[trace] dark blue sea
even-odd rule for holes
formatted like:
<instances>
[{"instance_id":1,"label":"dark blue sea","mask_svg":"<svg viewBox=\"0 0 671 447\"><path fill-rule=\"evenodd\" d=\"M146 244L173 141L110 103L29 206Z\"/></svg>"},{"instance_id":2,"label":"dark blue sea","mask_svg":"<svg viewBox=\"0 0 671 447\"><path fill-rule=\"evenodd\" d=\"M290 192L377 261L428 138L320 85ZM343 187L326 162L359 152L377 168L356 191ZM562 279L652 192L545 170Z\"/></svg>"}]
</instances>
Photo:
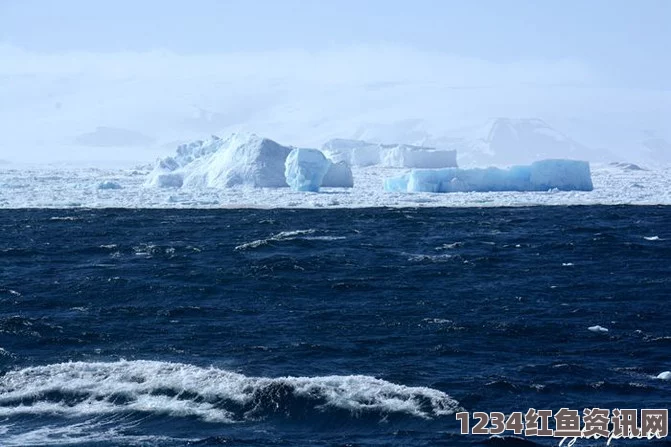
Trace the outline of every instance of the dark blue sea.
<instances>
[{"instance_id":1,"label":"dark blue sea","mask_svg":"<svg viewBox=\"0 0 671 447\"><path fill-rule=\"evenodd\" d=\"M519 411L567 408L670 408L671 382L655 376L671 369L671 207L590 206L473 209L211 210L0 210L0 445L320 446L557 445L559 439L460 435L455 411ZM669 439L653 441L613 441L613 445L669 445ZM607 445L603 440L578 440L576 445ZM597 324L609 331L588 331Z\"/></svg>"}]
</instances>

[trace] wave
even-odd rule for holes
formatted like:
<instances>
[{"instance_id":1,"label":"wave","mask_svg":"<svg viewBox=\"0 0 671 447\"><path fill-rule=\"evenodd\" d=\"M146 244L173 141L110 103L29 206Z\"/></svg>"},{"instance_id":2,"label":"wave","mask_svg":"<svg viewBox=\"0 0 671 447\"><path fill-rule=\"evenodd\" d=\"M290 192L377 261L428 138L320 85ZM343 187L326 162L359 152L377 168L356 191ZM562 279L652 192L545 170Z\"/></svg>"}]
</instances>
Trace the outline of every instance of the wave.
<instances>
[{"instance_id":1,"label":"wave","mask_svg":"<svg viewBox=\"0 0 671 447\"><path fill-rule=\"evenodd\" d=\"M75 417L91 417L128 414L163 415L179 418L191 417L207 422L227 424L261 419L271 415L291 416L292 412L343 410L356 415L398 413L428 419L452 414L459 409L459 403L441 391L425 387L410 387L363 375L271 378L249 376L212 367L206 368L188 364L140 360L130 361L123 360L115 362L72 362L30 367L8 372L0 378L0 417L7 418L29 415Z\"/></svg>"},{"instance_id":2,"label":"wave","mask_svg":"<svg viewBox=\"0 0 671 447\"><path fill-rule=\"evenodd\" d=\"M108 421L89 421L64 425L56 425L50 424L18 433L14 433L15 426L0 427L0 433L3 447L15 447L63 445L79 445L98 444L120 446L155 445L159 446L174 445L190 445L196 440L156 435L130 435L123 432L132 428L135 424L112 419Z\"/></svg>"},{"instance_id":3,"label":"wave","mask_svg":"<svg viewBox=\"0 0 671 447\"><path fill-rule=\"evenodd\" d=\"M82 220L81 218L72 216L53 216L48 220L55 221L75 221Z\"/></svg>"},{"instance_id":4,"label":"wave","mask_svg":"<svg viewBox=\"0 0 671 447\"><path fill-rule=\"evenodd\" d=\"M659 241L664 240L658 237L660 236L644 236L643 238L648 241Z\"/></svg>"},{"instance_id":5,"label":"wave","mask_svg":"<svg viewBox=\"0 0 671 447\"><path fill-rule=\"evenodd\" d=\"M298 240L319 241L330 241L347 239L343 236L339 236L317 235L313 236L317 231L313 229L309 229L307 230L301 230L285 231L272 235L268 238L256 240L236 246L235 249L237 251L261 247L269 244L273 242L277 242Z\"/></svg>"},{"instance_id":6,"label":"wave","mask_svg":"<svg viewBox=\"0 0 671 447\"><path fill-rule=\"evenodd\" d=\"M454 259L461 259L461 257L457 255L445 254L429 255L431 254L421 254L401 253L405 256L408 256L408 261L416 263L435 263L446 262L450 261Z\"/></svg>"}]
</instances>

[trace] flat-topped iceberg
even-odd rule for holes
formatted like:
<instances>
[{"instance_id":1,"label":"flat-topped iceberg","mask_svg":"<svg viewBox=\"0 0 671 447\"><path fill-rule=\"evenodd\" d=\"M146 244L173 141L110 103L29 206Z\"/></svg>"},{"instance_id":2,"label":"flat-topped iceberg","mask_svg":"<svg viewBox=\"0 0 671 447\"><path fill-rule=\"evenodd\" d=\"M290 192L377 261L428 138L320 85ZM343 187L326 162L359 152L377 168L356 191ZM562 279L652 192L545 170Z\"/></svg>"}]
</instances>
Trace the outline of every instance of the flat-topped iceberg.
<instances>
[{"instance_id":1,"label":"flat-topped iceberg","mask_svg":"<svg viewBox=\"0 0 671 447\"><path fill-rule=\"evenodd\" d=\"M353 166L368 166L377 165L386 167L409 168L438 168L457 167L456 151L450 150L441 150L429 147L416 146L403 144L376 144L357 140L333 139L322 145L322 151L335 162L344 161Z\"/></svg>"},{"instance_id":2,"label":"flat-topped iceberg","mask_svg":"<svg viewBox=\"0 0 671 447\"><path fill-rule=\"evenodd\" d=\"M159 159L153 171L148 175L145 185L156 187L184 187L196 189L207 188L227 188L242 185L254 187L287 187L291 181L296 190L314 190L314 178L309 181L298 178L299 174L308 175L308 171L291 169L285 172L287 158L294 148L281 145L269 139L260 137L254 134L234 134L224 139L214 136L207 140L180 145L175 156ZM317 154L322 157L324 172L319 180L319 186L352 187L352 176L348 166L340 164L333 164L317 149L299 150L308 151L313 155ZM305 165L307 170L307 159L301 158L299 165ZM325 177L329 181L322 185L322 181Z\"/></svg>"},{"instance_id":3,"label":"flat-topped iceberg","mask_svg":"<svg viewBox=\"0 0 671 447\"><path fill-rule=\"evenodd\" d=\"M593 189L589 163L584 161L566 160L539 160L527 166L515 166L503 169L494 167L486 168L464 169L453 168L443 169L415 169L402 176L385 179L385 190L392 192L433 192L438 193L459 192L520 191L546 191L551 189L589 191Z\"/></svg>"}]
</instances>

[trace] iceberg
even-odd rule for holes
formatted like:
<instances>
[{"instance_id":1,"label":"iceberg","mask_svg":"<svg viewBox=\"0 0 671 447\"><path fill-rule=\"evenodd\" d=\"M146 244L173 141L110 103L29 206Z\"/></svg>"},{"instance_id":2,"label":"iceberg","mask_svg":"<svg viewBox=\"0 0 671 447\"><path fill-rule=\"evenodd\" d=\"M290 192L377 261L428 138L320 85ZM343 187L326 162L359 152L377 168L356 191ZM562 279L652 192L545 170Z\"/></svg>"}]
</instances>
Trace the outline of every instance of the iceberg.
<instances>
[{"instance_id":1,"label":"iceberg","mask_svg":"<svg viewBox=\"0 0 671 447\"><path fill-rule=\"evenodd\" d=\"M224 140L213 135L209 140L192 142L178 147L176 156L159 160L153 171L149 175L145 185L160 187L223 188L244 185L255 187L287 187L284 172L284 164L291 148L253 134L234 134Z\"/></svg>"},{"instance_id":2,"label":"iceberg","mask_svg":"<svg viewBox=\"0 0 671 447\"><path fill-rule=\"evenodd\" d=\"M321 186L324 187L332 187L351 188L354 184L352 171L348 163L344 161L340 161L336 163L331 163L327 172L322 181Z\"/></svg>"},{"instance_id":3,"label":"iceberg","mask_svg":"<svg viewBox=\"0 0 671 447\"><path fill-rule=\"evenodd\" d=\"M429 147L416 146L404 144L376 144L357 140L333 139L322 145L322 151L335 162L344 161L353 166L368 166L377 165L385 167L406 168L424 168L431 169L453 167L457 167L456 150L442 150Z\"/></svg>"},{"instance_id":4,"label":"iceberg","mask_svg":"<svg viewBox=\"0 0 671 447\"><path fill-rule=\"evenodd\" d=\"M492 167L488 168L460 169L456 168L438 169L415 169L402 176L387 178L384 185L386 191L393 192L431 192L436 193L465 192L514 191L545 191L555 189L567 191L571 190L586 191L593 190L589 163L584 161L555 159L538 161L526 166L514 166L504 169Z\"/></svg>"},{"instance_id":5,"label":"iceberg","mask_svg":"<svg viewBox=\"0 0 671 447\"><path fill-rule=\"evenodd\" d=\"M356 140L338 139L333 139L322 145L322 152L335 162L343 161L352 166L368 166L380 164L380 157L378 145Z\"/></svg>"},{"instance_id":6,"label":"iceberg","mask_svg":"<svg viewBox=\"0 0 671 447\"><path fill-rule=\"evenodd\" d=\"M151 186L163 188L178 188L182 187L183 183L183 174L179 172L166 172L158 170L153 170L149 175L145 184L147 186Z\"/></svg>"},{"instance_id":7,"label":"iceberg","mask_svg":"<svg viewBox=\"0 0 671 447\"><path fill-rule=\"evenodd\" d=\"M323 153L315 149L310 149L294 148L289 154L285 162L285 175L286 183L293 189L297 191L307 191L318 192L324 178L330 168L331 162L325 157Z\"/></svg>"},{"instance_id":8,"label":"iceberg","mask_svg":"<svg viewBox=\"0 0 671 447\"><path fill-rule=\"evenodd\" d=\"M253 134L234 134L224 139L214 136L207 140L199 140L179 146L175 155L159 159L153 169L148 175L144 185L149 187L202 189L207 188L226 188L242 185L258 188L271 188L291 186L298 190L315 191L321 186L334 187L353 187L353 179L351 170L347 162L332 163L317 149L296 149ZM297 151L295 159L291 159L288 166L288 158L292 150ZM287 183L289 178L293 183Z\"/></svg>"}]
</instances>

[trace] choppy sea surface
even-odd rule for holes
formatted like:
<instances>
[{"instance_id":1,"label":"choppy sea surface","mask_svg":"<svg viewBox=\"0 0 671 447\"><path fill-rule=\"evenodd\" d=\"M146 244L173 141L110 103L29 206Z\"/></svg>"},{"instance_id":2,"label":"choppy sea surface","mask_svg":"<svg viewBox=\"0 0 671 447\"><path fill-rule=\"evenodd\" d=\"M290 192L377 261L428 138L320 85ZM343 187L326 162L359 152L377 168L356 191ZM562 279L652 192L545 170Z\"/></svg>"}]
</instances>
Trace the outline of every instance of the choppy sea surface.
<instances>
[{"instance_id":1,"label":"choppy sea surface","mask_svg":"<svg viewBox=\"0 0 671 447\"><path fill-rule=\"evenodd\" d=\"M272 446L495 445L557 445L558 439L529 438L525 440L460 434L454 411L517 411L568 408L669 408L671 382L656 377L671 368L671 207L611 206L580 207L287 210L0 210L0 445L268 445ZM667 441L613 441L625 445L669 445ZM579 440L577 445L605 445L605 440ZM588 331L597 324L609 331Z\"/></svg>"}]
</instances>

